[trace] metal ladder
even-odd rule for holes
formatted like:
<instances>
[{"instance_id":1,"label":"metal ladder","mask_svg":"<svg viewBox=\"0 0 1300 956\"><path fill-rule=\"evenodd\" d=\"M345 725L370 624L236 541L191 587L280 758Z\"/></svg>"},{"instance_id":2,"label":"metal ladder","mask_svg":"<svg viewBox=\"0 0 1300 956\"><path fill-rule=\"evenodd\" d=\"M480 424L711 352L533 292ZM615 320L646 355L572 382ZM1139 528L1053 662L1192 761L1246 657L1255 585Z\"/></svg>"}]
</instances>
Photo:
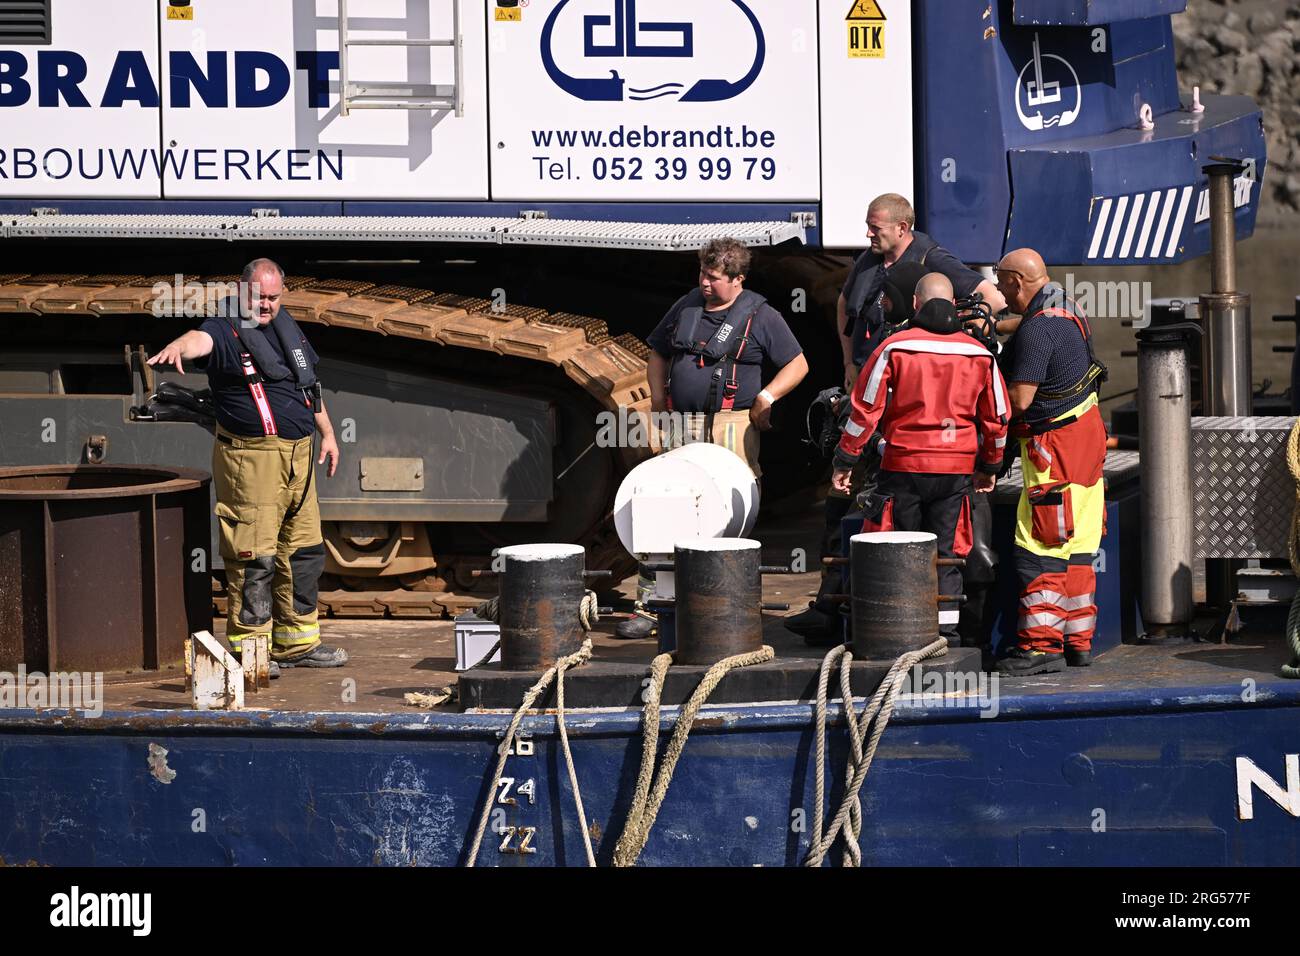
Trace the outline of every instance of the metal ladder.
<instances>
[{"instance_id":1,"label":"metal ladder","mask_svg":"<svg viewBox=\"0 0 1300 956\"><path fill-rule=\"evenodd\" d=\"M348 28L348 0L339 0L340 113L344 118L355 109L452 110L458 118L464 115L463 90L463 39L460 26L460 0L451 0L453 16L453 36L449 39L351 39ZM364 46L417 47L452 47L454 54L454 85L443 85L354 83L349 80L348 52L350 47Z\"/></svg>"}]
</instances>

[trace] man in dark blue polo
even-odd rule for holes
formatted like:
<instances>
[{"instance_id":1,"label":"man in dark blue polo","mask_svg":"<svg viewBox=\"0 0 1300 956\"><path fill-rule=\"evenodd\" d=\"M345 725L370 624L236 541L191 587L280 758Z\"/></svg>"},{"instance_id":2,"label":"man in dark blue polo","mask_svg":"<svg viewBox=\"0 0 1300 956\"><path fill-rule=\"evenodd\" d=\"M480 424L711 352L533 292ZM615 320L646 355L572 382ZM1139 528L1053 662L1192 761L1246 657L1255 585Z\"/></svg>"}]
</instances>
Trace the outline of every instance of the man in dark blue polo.
<instances>
[{"instance_id":1,"label":"man in dark blue polo","mask_svg":"<svg viewBox=\"0 0 1300 956\"><path fill-rule=\"evenodd\" d=\"M336 473L339 449L315 379L316 355L299 328L280 306L284 272L271 260L259 258L245 267L238 300L228 299L219 304L219 314L169 344L148 362L152 365L173 365L183 373L183 359L195 360L208 372L217 421L213 468L220 550L225 566L228 594L226 637L234 653L241 654L244 639L270 635L273 666L337 667L348 661L346 651L322 645L317 614L318 583L325 558L313 472L314 464L329 461L328 475ZM321 434L319 462L312 461L313 433Z\"/></svg>"}]
</instances>

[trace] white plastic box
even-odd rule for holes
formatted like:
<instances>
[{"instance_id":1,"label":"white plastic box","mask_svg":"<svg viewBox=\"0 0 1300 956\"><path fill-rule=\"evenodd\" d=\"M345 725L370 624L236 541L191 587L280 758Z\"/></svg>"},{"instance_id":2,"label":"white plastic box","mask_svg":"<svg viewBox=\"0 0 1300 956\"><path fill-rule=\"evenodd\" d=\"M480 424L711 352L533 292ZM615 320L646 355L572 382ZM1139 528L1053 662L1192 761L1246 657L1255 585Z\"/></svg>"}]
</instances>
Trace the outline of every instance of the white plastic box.
<instances>
[{"instance_id":1,"label":"white plastic box","mask_svg":"<svg viewBox=\"0 0 1300 956\"><path fill-rule=\"evenodd\" d=\"M500 638L500 625L479 618L472 612L466 612L457 616L454 621L456 653L455 671L462 672L478 664ZM501 661L499 648L487 663L493 663Z\"/></svg>"}]
</instances>

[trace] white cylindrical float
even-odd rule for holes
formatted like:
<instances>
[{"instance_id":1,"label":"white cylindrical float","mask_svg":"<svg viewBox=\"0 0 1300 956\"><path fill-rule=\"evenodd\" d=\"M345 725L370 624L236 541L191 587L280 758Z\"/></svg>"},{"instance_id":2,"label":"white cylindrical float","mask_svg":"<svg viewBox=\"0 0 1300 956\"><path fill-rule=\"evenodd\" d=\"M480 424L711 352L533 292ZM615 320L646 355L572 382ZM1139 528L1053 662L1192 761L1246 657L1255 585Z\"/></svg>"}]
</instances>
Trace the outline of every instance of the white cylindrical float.
<instances>
[{"instance_id":1,"label":"white cylindrical float","mask_svg":"<svg viewBox=\"0 0 1300 956\"><path fill-rule=\"evenodd\" d=\"M759 507L758 484L745 461L723 447L705 442L694 442L642 462L625 477L617 493L615 503L615 527L621 542L631 554L672 554L678 540L745 536L753 527Z\"/></svg>"},{"instance_id":2,"label":"white cylindrical float","mask_svg":"<svg viewBox=\"0 0 1300 956\"><path fill-rule=\"evenodd\" d=\"M641 463L628 474L617 491L614 514L616 531L624 548L644 562L669 562L679 541L745 537L756 521L759 504L758 484L746 462L728 449L706 442L689 443ZM669 600L676 596L672 571L656 572L655 598Z\"/></svg>"}]
</instances>

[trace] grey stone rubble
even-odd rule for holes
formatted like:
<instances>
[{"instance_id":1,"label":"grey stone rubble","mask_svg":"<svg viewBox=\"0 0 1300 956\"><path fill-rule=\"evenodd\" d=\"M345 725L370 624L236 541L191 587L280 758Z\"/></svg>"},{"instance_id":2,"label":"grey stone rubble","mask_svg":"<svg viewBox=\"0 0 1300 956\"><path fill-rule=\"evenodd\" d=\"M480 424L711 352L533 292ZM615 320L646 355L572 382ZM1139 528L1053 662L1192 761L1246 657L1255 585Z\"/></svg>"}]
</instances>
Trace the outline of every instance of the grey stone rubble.
<instances>
[{"instance_id":1,"label":"grey stone rubble","mask_svg":"<svg viewBox=\"0 0 1300 956\"><path fill-rule=\"evenodd\" d=\"M1269 160L1258 223L1261 228L1293 227L1300 208L1300 0L1189 0L1186 12L1173 17L1179 84L1189 93L1192 85L1199 85L1203 92L1248 95L1258 102L1264 110Z\"/></svg>"}]
</instances>

